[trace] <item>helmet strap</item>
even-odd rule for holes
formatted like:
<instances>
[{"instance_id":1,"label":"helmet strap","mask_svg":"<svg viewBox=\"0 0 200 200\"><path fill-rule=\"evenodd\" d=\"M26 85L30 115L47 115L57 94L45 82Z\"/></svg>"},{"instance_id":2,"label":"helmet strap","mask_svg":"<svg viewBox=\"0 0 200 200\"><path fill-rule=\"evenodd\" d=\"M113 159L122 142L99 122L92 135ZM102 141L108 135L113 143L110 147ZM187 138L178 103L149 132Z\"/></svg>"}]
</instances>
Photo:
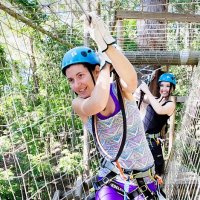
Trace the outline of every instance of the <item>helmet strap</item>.
<instances>
[{"instance_id":1,"label":"helmet strap","mask_svg":"<svg viewBox=\"0 0 200 200\"><path fill-rule=\"evenodd\" d=\"M88 68L88 70L92 78L94 84L95 86L95 80L92 72L91 69Z\"/></svg>"},{"instance_id":2,"label":"helmet strap","mask_svg":"<svg viewBox=\"0 0 200 200\"><path fill-rule=\"evenodd\" d=\"M160 103L163 99L163 97L162 97L159 102Z\"/></svg>"},{"instance_id":3,"label":"helmet strap","mask_svg":"<svg viewBox=\"0 0 200 200\"><path fill-rule=\"evenodd\" d=\"M175 89L175 88L173 84L171 83L170 82L170 86L169 97L171 95L173 91L171 91Z\"/></svg>"}]
</instances>

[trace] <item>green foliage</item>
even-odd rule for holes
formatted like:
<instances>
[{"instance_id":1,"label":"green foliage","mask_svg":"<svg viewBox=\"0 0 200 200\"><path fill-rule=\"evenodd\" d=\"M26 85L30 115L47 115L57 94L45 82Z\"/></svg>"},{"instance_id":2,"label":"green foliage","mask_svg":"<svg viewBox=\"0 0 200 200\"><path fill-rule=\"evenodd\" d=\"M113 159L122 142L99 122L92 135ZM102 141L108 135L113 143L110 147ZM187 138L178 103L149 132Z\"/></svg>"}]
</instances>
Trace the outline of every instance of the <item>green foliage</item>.
<instances>
[{"instance_id":1,"label":"green foliage","mask_svg":"<svg viewBox=\"0 0 200 200\"><path fill-rule=\"evenodd\" d=\"M189 91L189 87L191 86L191 81L190 77L192 76L192 69L191 67L179 66L180 67L174 66L170 66L170 72L172 72L175 76L177 80L177 83L175 92L173 94L177 96L184 96L188 95Z\"/></svg>"},{"instance_id":2,"label":"green foliage","mask_svg":"<svg viewBox=\"0 0 200 200\"><path fill-rule=\"evenodd\" d=\"M40 7L38 0L9 0L12 4L16 4L20 10L23 10L24 15L34 21L36 24L40 24L42 22L46 21L48 18L49 17L45 14L41 12Z\"/></svg>"},{"instance_id":3,"label":"green foliage","mask_svg":"<svg viewBox=\"0 0 200 200\"><path fill-rule=\"evenodd\" d=\"M16 199L21 199L21 190L20 185L24 185L17 179L12 180L12 189L10 186L8 180L17 174L26 174L25 179L27 181L28 193L33 195L39 188L44 186L44 180L40 178L45 174L47 180L51 181L53 179L52 174L52 168L56 174L61 172L69 174L72 173L72 169L76 169L74 173L82 172L81 158L81 153L82 148L80 135L83 133L77 130L82 126L80 120L76 116L72 117L71 103L72 95L69 86L60 71L60 63L63 55L67 48L63 45L59 44L53 40L33 32L31 32L36 52L44 59L37 62L37 78L40 80L38 93L33 92L35 85L32 72L30 74L30 69L21 62L14 60L10 61L11 70L10 68L7 74L5 69L1 81L2 88L7 88L1 98L0 111L0 119L2 118L1 125L3 122L9 124L9 130L3 130L3 134L12 134L12 142L5 136L0 139L4 144L0 149L1 153L10 152L12 148L19 148L20 146L21 151L15 153L21 169L14 167L16 161L12 160L10 165L6 163L9 172L8 177L0 180L1 197L7 197L12 200L12 190L15 195ZM59 135L63 131L66 135L66 140L62 142L69 144L66 146L61 143ZM63 154L58 161L55 160L54 155L57 151ZM2 47L1 59L3 57L5 62L5 54ZM75 130L76 138L71 136L72 129ZM66 152L66 148L72 149L70 154ZM3 162L4 157L0 155L0 163ZM44 192L43 199L46 199L48 194ZM45 138L51 138L49 141ZM25 31L30 32L27 28ZM77 169L75 166L79 164ZM78 152L74 153L75 149Z\"/></svg>"},{"instance_id":4,"label":"green foliage","mask_svg":"<svg viewBox=\"0 0 200 200\"><path fill-rule=\"evenodd\" d=\"M124 36L123 34L124 40L124 49L127 51L132 51L137 50L137 44L135 40L136 30L136 20L124 20L124 25L126 28L123 32Z\"/></svg>"},{"instance_id":5,"label":"green foliage","mask_svg":"<svg viewBox=\"0 0 200 200\"><path fill-rule=\"evenodd\" d=\"M6 59L6 55L5 48L4 46L0 44L0 97L1 97L4 90L5 89L4 86L5 85L10 81L10 77L11 73L10 69L8 67L8 61Z\"/></svg>"},{"instance_id":6,"label":"green foliage","mask_svg":"<svg viewBox=\"0 0 200 200\"><path fill-rule=\"evenodd\" d=\"M124 1L120 0L115 0L114 3L113 8L112 6L113 10L124 9L122 8L126 9L129 8L134 10L141 2L138 0L131 1L129 0L122 0Z\"/></svg>"},{"instance_id":7,"label":"green foliage","mask_svg":"<svg viewBox=\"0 0 200 200\"><path fill-rule=\"evenodd\" d=\"M0 156L2 160L2 157L3 153L8 151L11 147L11 142L7 136L1 136L0 139L0 148L1 146L0 151Z\"/></svg>"},{"instance_id":8,"label":"green foliage","mask_svg":"<svg viewBox=\"0 0 200 200\"><path fill-rule=\"evenodd\" d=\"M82 162L82 158L79 152L73 152L73 153L68 150L68 149L64 149L66 150L63 150L64 157L61 158L59 163L57 171L60 172L67 172L69 174L73 173L76 174L81 174L83 171L82 167L80 163Z\"/></svg>"},{"instance_id":9,"label":"green foliage","mask_svg":"<svg viewBox=\"0 0 200 200\"><path fill-rule=\"evenodd\" d=\"M189 89L191 86L192 68L187 67L183 66L178 66L180 67L174 66L170 66L170 72L174 74L176 78L177 82L176 88L174 92L173 91L173 95L178 96L185 96L187 97L189 93ZM180 127L181 125L182 115L183 117L184 104L182 103L177 103L176 108L176 113L175 128L177 131Z\"/></svg>"},{"instance_id":10,"label":"green foliage","mask_svg":"<svg viewBox=\"0 0 200 200\"><path fill-rule=\"evenodd\" d=\"M9 86L9 83L11 79L11 71L8 66L10 65L6 59L6 55L5 48L3 45L0 45L0 98L4 95L5 89L6 91ZM5 131L6 123L6 119L3 112L3 108L1 104L0 105L0 136L2 132Z\"/></svg>"},{"instance_id":11,"label":"green foliage","mask_svg":"<svg viewBox=\"0 0 200 200\"><path fill-rule=\"evenodd\" d=\"M192 12L190 11L197 12L198 12L200 7L200 5L198 4L191 3L194 1L188 0L170 0L169 3L172 3L174 6L176 10L176 12L181 13L183 13L183 11L187 13L188 12Z\"/></svg>"},{"instance_id":12,"label":"green foliage","mask_svg":"<svg viewBox=\"0 0 200 200\"><path fill-rule=\"evenodd\" d=\"M2 199L13 199L13 193L12 195L13 190L9 187L9 184L8 179L13 176L13 172L11 170L7 170L0 168L0 195ZM11 181L14 191L16 191L15 189L17 188L19 184L16 182L18 181L14 182L11 180ZM17 198L17 195L16 196Z\"/></svg>"}]
</instances>

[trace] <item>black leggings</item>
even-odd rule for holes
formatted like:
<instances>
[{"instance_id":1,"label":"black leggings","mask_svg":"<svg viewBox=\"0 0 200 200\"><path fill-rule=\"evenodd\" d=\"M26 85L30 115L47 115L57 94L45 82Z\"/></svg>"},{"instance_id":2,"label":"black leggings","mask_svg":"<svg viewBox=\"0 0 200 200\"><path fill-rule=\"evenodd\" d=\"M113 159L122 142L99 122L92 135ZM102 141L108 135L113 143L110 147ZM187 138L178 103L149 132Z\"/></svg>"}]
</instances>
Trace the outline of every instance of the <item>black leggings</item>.
<instances>
[{"instance_id":1,"label":"black leggings","mask_svg":"<svg viewBox=\"0 0 200 200\"><path fill-rule=\"evenodd\" d=\"M151 138L147 138L151 152L152 152L155 162L155 170L156 174L160 175L159 176L163 174L164 174L164 160L162 152L161 143L160 141L158 145L156 142L157 139Z\"/></svg>"}]
</instances>

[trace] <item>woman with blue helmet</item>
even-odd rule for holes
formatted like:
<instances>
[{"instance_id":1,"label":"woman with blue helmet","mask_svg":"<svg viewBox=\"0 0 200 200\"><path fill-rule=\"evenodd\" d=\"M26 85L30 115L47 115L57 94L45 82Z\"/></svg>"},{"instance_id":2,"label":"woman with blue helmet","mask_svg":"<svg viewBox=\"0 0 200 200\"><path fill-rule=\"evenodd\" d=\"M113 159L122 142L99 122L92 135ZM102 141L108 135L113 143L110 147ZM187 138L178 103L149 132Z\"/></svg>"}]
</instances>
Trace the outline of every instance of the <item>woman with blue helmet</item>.
<instances>
[{"instance_id":1,"label":"woman with blue helmet","mask_svg":"<svg viewBox=\"0 0 200 200\"><path fill-rule=\"evenodd\" d=\"M88 47L80 46L81 47L76 47L72 49L67 52L66 53L63 58L62 63L62 71L65 76L66 70L66 69L70 67L71 65L80 64L84 64L84 65L90 73L91 76L94 83L95 83L94 77L92 73L94 70L96 66L96 65L100 66L100 59L94 50Z\"/></svg>"},{"instance_id":2,"label":"woman with blue helmet","mask_svg":"<svg viewBox=\"0 0 200 200\"><path fill-rule=\"evenodd\" d=\"M161 143L160 141L161 135L160 133L162 129L171 115L172 115L175 109L175 102L169 97L171 97L171 93L175 90L176 82L175 76L171 73L165 73L160 76L158 81L160 97L154 97L145 83L142 83L139 88L141 90L145 93L145 96L143 101L149 105L146 108L146 113L143 120L146 136L149 143L150 148L154 157L156 174L160 176L164 173L164 160L161 147Z\"/></svg>"},{"instance_id":3,"label":"woman with blue helmet","mask_svg":"<svg viewBox=\"0 0 200 200\"><path fill-rule=\"evenodd\" d=\"M143 199L153 200L157 198L156 193L157 187L155 179L152 176L154 173L153 167L154 163L153 157L147 142L142 122L137 105L132 95L137 86L137 75L134 68L126 57L116 48L112 45L116 42L110 34L103 21L93 13L89 13L91 21L84 20L85 24L89 29L90 35L97 44L99 51L103 52L100 57L91 49L87 47L76 47L70 50L64 55L62 63L62 71L69 83L71 88L78 96L72 102L72 106L74 110L80 117L88 131L94 136L97 147L103 159L102 160L97 180L94 184L95 190L95 200L108 200L115 199L122 200L126 199L145 200ZM117 73L119 78L119 82L110 78L110 73L113 68ZM125 110L125 119L122 111ZM126 121L126 125L124 125L123 121ZM119 92L122 94L120 98ZM112 158L116 158L114 162Z\"/></svg>"}]
</instances>

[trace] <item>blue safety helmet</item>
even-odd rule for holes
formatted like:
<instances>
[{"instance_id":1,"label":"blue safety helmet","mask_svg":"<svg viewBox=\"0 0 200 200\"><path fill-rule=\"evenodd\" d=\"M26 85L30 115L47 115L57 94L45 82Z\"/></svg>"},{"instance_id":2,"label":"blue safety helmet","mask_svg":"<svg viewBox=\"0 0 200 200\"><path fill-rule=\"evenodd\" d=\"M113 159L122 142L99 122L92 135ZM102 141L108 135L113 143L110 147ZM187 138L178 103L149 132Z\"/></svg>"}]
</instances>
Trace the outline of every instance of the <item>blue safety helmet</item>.
<instances>
[{"instance_id":1,"label":"blue safety helmet","mask_svg":"<svg viewBox=\"0 0 200 200\"><path fill-rule=\"evenodd\" d=\"M93 65L100 65L100 60L98 56L95 52L95 51L90 48L82 46L80 47L76 47L66 52L63 58L62 62L62 66L61 66L63 74L65 75L65 70L69 67L74 64L80 64L78 63Z\"/></svg>"},{"instance_id":2,"label":"blue safety helmet","mask_svg":"<svg viewBox=\"0 0 200 200\"><path fill-rule=\"evenodd\" d=\"M170 82L174 87L175 89L176 84L176 80L175 76L171 73L166 73L162 74L159 78L158 83L163 82Z\"/></svg>"}]
</instances>

